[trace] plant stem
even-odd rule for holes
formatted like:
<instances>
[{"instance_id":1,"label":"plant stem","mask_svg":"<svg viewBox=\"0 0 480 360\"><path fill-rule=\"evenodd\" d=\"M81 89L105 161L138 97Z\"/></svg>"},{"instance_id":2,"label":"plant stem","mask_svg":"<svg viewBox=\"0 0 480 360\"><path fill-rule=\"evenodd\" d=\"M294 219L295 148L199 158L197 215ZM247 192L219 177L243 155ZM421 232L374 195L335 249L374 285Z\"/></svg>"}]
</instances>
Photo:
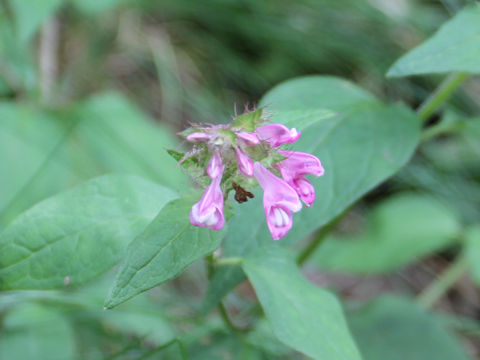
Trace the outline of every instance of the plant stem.
<instances>
[{"instance_id":1,"label":"plant stem","mask_svg":"<svg viewBox=\"0 0 480 360\"><path fill-rule=\"evenodd\" d=\"M424 308L429 308L432 306L445 295L448 291L465 273L468 269L469 265L467 258L462 253L440 276L440 277L427 287L417 298L417 302Z\"/></svg>"},{"instance_id":2,"label":"plant stem","mask_svg":"<svg viewBox=\"0 0 480 360\"><path fill-rule=\"evenodd\" d=\"M243 258L239 257L227 257L223 258L220 258L216 259L214 263L218 266L230 266L228 265L238 266L242 264L243 260Z\"/></svg>"},{"instance_id":3,"label":"plant stem","mask_svg":"<svg viewBox=\"0 0 480 360\"><path fill-rule=\"evenodd\" d=\"M297 257L297 263L299 266L303 265L323 242L331 231L340 221L348 211L348 209L321 228L314 239L304 248L300 252Z\"/></svg>"},{"instance_id":4,"label":"plant stem","mask_svg":"<svg viewBox=\"0 0 480 360\"><path fill-rule=\"evenodd\" d=\"M463 81L468 75L467 73L452 73L447 77L427 99L421 104L417 110L418 115L422 120L424 122L444 103L453 92Z\"/></svg>"},{"instance_id":5,"label":"plant stem","mask_svg":"<svg viewBox=\"0 0 480 360\"><path fill-rule=\"evenodd\" d=\"M465 121L460 121L456 122L450 123L441 122L429 127L422 131L420 141L423 142L427 141L437 136L444 134L452 133L460 131L465 127Z\"/></svg>"}]
</instances>

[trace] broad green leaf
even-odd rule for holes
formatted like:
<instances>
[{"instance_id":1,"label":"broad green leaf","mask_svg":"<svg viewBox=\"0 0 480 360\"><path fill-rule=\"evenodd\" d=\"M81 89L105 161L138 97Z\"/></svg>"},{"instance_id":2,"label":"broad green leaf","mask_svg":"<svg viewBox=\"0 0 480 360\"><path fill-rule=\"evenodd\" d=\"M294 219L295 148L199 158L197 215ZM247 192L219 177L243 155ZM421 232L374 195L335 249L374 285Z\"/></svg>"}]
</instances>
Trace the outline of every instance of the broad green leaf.
<instances>
[{"instance_id":1,"label":"broad green leaf","mask_svg":"<svg viewBox=\"0 0 480 360\"><path fill-rule=\"evenodd\" d=\"M163 283L177 276L189 265L218 248L223 237L225 231L216 231L191 225L189 219L189 213L192 206L199 199L200 195L195 193L195 196L190 196L171 202L164 207L150 225L130 244L126 259L118 274L112 289L106 300L105 307L111 308L145 291Z\"/></svg>"},{"instance_id":2,"label":"broad green leaf","mask_svg":"<svg viewBox=\"0 0 480 360\"><path fill-rule=\"evenodd\" d=\"M189 184L187 178L166 151L166 148L177 148L176 141L168 128L155 124L123 97L114 93L107 93L93 96L74 108L65 111L49 112L34 106L4 103L0 104L0 172L9 175L0 177L3 193L0 197L0 225L8 224L13 218L33 204L73 185L108 172L131 173L139 175L173 188L180 188Z\"/></svg>"},{"instance_id":3,"label":"broad green leaf","mask_svg":"<svg viewBox=\"0 0 480 360\"><path fill-rule=\"evenodd\" d=\"M418 74L454 72L480 73L480 4L476 4L465 8L444 24L432 37L397 60L388 71L387 76L396 77Z\"/></svg>"},{"instance_id":4,"label":"broad green leaf","mask_svg":"<svg viewBox=\"0 0 480 360\"><path fill-rule=\"evenodd\" d=\"M470 263L472 276L476 284L480 286L480 225L475 225L467 229L464 236L466 243L466 251L469 262Z\"/></svg>"},{"instance_id":5,"label":"broad green leaf","mask_svg":"<svg viewBox=\"0 0 480 360\"><path fill-rule=\"evenodd\" d=\"M75 340L72 328L68 322L57 312L42 306L36 304L24 303L12 309L2 320L2 330L0 333L0 359L7 359L66 360L76 359L75 352Z\"/></svg>"},{"instance_id":6,"label":"broad green leaf","mask_svg":"<svg viewBox=\"0 0 480 360\"><path fill-rule=\"evenodd\" d=\"M300 272L293 259L283 250L279 248L270 248L259 251L244 260L243 268L254 288L267 318L271 325L274 333L281 341L295 349L315 359L328 360L334 360L361 359L358 351L352 339L345 321L340 304L332 294L308 282Z\"/></svg>"},{"instance_id":7,"label":"broad green leaf","mask_svg":"<svg viewBox=\"0 0 480 360\"><path fill-rule=\"evenodd\" d=\"M267 110L280 111L307 110L321 108L333 110L338 110L348 108L360 104L377 101L373 95L344 79L330 76L307 76L286 81L272 88L268 93L264 95L261 101L261 105L266 107ZM276 122L275 116L271 121Z\"/></svg>"},{"instance_id":8,"label":"broad green leaf","mask_svg":"<svg viewBox=\"0 0 480 360\"><path fill-rule=\"evenodd\" d=\"M13 202L19 201L19 195L26 190L30 191L33 185L30 181L48 161L52 162L52 169L55 173L51 176L45 184L38 189L38 193L55 191L61 184L69 180L61 169L65 169L58 162L49 157L57 149L65 137L68 127L60 127L52 115L36 108L23 105L16 105L12 103L2 102L0 106L0 161L0 187L2 191L0 198L0 213L6 218L6 212ZM25 207L32 205L31 201L39 201L38 196L28 196L30 202ZM7 216L10 218L16 214Z\"/></svg>"},{"instance_id":9,"label":"broad green leaf","mask_svg":"<svg viewBox=\"0 0 480 360\"><path fill-rule=\"evenodd\" d=\"M189 184L186 178L165 149L176 148L177 144L171 130L164 126L155 123L149 119L126 99L117 93L105 93L91 97L77 108L73 116L77 118L79 122L69 144L71 151L75 152L79 139L83 145L83 156L77 160L85 168L89 163L89 159L94 158L97 163L89 170L94 173L107 169L114 172L131 172L148 178L170 187L177 189Z\"/></svg>"},{"instance_id":10,"label":"broad green leaf","mask_svg":"<svg viewBox=\"0 0 480 360\"><path fill-rule=\"evenodd\" d=\"M365 92L340 80L320 77L312 77L286 82L265 95L262 104L270 103L273 109L280 108L270 121L284 123L301 131L302 135L298 141L288 148L314 154L321 160L326 174L319 178L309 178L315 187L317 200L311 208L304 208L293 216L294 224L289 234L279 242L284 245L293 244L327 223L339 215L366 193L395 173L409 160L419 140L420 122L412 112L400 105L382 105ZM236 206L234 221L229 228L229 232L225 244L225 256L244 256L259 246L270 246L272 241L266 225L261 200L261 191L255 198L247 203ZM238 269L229 268L220 270L213 278L206 295L203 309L208 310L224 295L244 278ZM318 108L314 108L314 99L302 96L298 98L292 95L298 90L302 95L309 88L313 91L337 94L335 98L342 98L342 89L346 89L345 99L350 99L349 103L338 104L329 107L322 98L318 98ZM327 107L339 112L334 115L331 111L321 110ZM291 97L280 95L291 93ZM321 90L328 83L328 88Z\"/></svg>"},{"instance_id":11,"label":"broad green leaf","mask_svg":"<svg viewBox=\"0 0 480 360\"><path fill-rule=\"evenodd\" d=\"M464 360L469 359L461 344L445 327L442 322L431 314L422 309L416 304L409 300L390 296L384 296L356 310L347 312L347 319L364 360L397 360L401 359L416 360L434 359L439 360Z\"/></svg>"},{"instance_id":12,"label":"broad green leaf","mask_svg":"<svg viewBox=\"0 0 480 360\"><path fill-rule=\"evenodd\" d=\"M83 283L101 274L116 264L123 256L126 246L135 236L143 231L146 226L166 203L175 198L176 194L169 189L132 175L107 175L87 182L77 187L48 199L36 205L21 215L0 234L0 286L1 290L22 289L43 289L60 288L66 285Z\"/></svg>"},{"instance_id":13,"label":"broad green leaf","mask_svg":"<svg viewBox=\"0 0 480 360\"><path fill-rule=\"evenodd\" d=\"M30 0L26 1L22 0L10 0L9 2L15 17L16 22L16 27L18 38L21 42L26 42L31 39L33 35L37 32L41 25L51 17L64 0Z\"/></svg>"},{"instance_id":14,"label":"broad green leaf","mask_svg":"<svg viewBox=\"0 0 480 360\"><path fill-rule=\"evenodd\" d=\"M132 0L104 0L100 1L94 0L71 0L75 6L77 8L86 14L97 15L102 13L108 10L112 10L112 8L130 3L132 3Z\"/></svg>"},{"instance_id":15,"label":"broad green leaf","mask_svg":"<svg viewBox=\"0 0 480 360\"><path fill-rule=\"evenodd\" d=\"M428 254L443 248L455 242L461 230L461 226L455 213L450 210L446 205L431 197L419 194L406 193L391 197L380 204L369 213L365 227L359 234L347 236L331 235L318 249L312 260L321 268L333 271L352 273L380 273L395 270Z\"/></svg>"}]
</instances>

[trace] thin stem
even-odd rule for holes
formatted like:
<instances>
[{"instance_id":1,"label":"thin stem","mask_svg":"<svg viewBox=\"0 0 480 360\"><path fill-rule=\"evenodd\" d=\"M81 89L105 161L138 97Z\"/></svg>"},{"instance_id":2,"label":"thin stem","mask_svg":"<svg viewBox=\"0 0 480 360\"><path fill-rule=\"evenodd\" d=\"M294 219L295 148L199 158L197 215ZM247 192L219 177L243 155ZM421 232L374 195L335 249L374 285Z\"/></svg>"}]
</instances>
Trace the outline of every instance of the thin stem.
<instances>
[{"instance_id":1,"label":"thin stem","mask_svg":"<svg viewBox=\"0 0 480 360\"><path fill-rule=\"evenodd\" d=\"M243 260L243 258L239 257L227 257L223 258L219 258L215 260L215 265L220 266L238 266L242 264Z\"/></svg>"},{"instance_id":2,"label":"thin stem","mask_svg":"<svg viewBox=\"0 0 480 360\"><path fill-rule=\"evenodd\" d=\"M446 123L443 121L439 123L429 127L422 131L420 141L423 142L427 141L435 137L440 135L445 134L456 132L462 130L465 126L465 121L462 121Z\"/></svg>"},{"instance_id":3,"label":"thin stem","mask_svg":"<svg viewBox=\"0 0 480 360\"><path fill-rule=\"evenodd\" d=\"M462 277L469 268L469 264L466 256L460 255L440 276L440 277L427 287L417 298L417 302L424 308L430 308L447 293L452 286Z\"/></svg>"},{"instance_id":4,"label":"thin stem","mask_svg":"<svg viewBox=\"0 0 480 360\"><path fill-rule=\"evenodd\" d=\"M297 257L297 264L300 266L304 264L322 243L323 243L327 236L340 221L348 211L349 209L347 210L328 223L323 227L319 231L314 239L304 248L300 252Z\"/></svg>"},{"instance_id":5,"label":"thin stem","mask_svg":"<svg viewBox=\"0 0 480 360\"><path fill-rule=\"evenodd\" d=\"M453 73L448 76L438 87L420 106L417 110L418 115L422 120L424 122L447 100L454 91L463 81L468 75L467 73Z\"/></svg>"}]
</instances>

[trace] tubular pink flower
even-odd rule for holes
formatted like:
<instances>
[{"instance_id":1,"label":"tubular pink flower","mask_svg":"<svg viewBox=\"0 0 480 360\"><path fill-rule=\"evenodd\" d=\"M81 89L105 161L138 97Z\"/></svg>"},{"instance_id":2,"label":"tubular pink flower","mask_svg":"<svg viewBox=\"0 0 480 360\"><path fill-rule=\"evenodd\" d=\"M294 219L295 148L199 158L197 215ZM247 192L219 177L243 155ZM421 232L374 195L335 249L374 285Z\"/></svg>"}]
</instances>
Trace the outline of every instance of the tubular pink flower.
<instances>
[{"instance_id":1,"label":"tubular pink flower","mask_svg":"<svg viewBox=\"0 0 480 360\"><path fill-rule=\"evenodd\" d=\"M235 148L235 149L237 160L239 170L245 175L249 177L253 177L253 163L251 159L238 147Z\"/></svg>"},{"instance_id":2,"label":"tubular pink flower","mask_svg":"<svg viewBox=\"0 0 480 360\"><path fill-rule=\"evenodd\" d=\"M213 156L211 157L206 169L207 173L211 179L214 179L218 177L223 171L223 166L221 157L218 151L219 150L215 150Z\"/></svg>"},{"instance_id":3,"label":"tubular pink flower","mask_svg":"<svg viewBox=\"0 0 480 360\"><path fill-rule=\"evenodd\" d=\"M260 144L260 142L256 134L255 133L247 132L239 132L235 135L239 138L247 145L250 146L255 146Z\"/></svg>"},{"instance_id":4,"label":"tubular pink flower","mask_svg":"<svg viewBox=\"0 0 480 360\"><path fill-rule=\"evenodd\" d=\"M302 206L296 191L284 181L269 171L259 162L254 162L254 175L260 185L264 191L263 203L267 224L273 239L278 240L284 237L292 227L292 212L298 212Z\"/></svg>"},{"instance_id":5,"label":"tubular pink flower","mask_svg":"<svg viewBox=\"0 0 480 360\"><path fill-rule=\"evenodd\" d=\"M295 128L289 129L285 126L281 124L268 124L260 127L255 130L259 138L269 143L273 147L277 147L284 144L288 144L297 141L301 134Z\"/></svg>"},{"instance_id":6,"label":"tubular pink flower","mask_svg":"<svg viewBox=\"0 0 480 360\"><path fill-rule=\"evenodd\" d=\"M222 174L213 179L210 185L205 190L199 202L195 203L192 207L190 214L190 222L195 226L204 227L218 231L223 228L225 222L223 212L224 203L223 198L223 194L220 185Z\"/></svg>"},{"instance_id":7,"label":"tubular pink flower","mask_svg":"<svg viewBox=\"0 0 480 360\"><path fill-rule=\"evenodd\" d=\"M297 193L307 207L311 206L315 200L315 191L313 186L303 175L310 174L318 177L324 174L324 169L319 159L313 155L301 152L278 150L280 154L286 157L286 159L275 164L272 166L281 173L282 177Z\"/></svg>"},{"instance_id":8,"label":"tubular pink flower","mask_svg":"<svg viewBox=\"0 0 480 360\"><path fill-rule=\"evenodd\" d=\"M199 132L195 132L186 136L186 140L190 142L195 143L205 142L211 139L211 135L205 133Z\"/></svg>"}]
</instances>

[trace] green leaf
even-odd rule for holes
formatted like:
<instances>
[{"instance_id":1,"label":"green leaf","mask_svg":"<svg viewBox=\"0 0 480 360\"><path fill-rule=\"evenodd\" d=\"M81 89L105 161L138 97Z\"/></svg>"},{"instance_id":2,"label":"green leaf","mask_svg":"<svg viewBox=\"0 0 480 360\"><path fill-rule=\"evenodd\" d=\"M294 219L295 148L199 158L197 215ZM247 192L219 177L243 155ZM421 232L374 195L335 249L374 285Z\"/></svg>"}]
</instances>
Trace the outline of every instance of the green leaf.
<instances>
[{"instance_id":1,"label":"green leaf","mask_svg":"<svg viewBox=\"0 0 480 360\"><path fill-rule=\"evenodd\" d=\"M24 303L8 312L2 320L2 330L0 333L0 359L25 359L48 360L63 360L76 359L75 354L75 340L72 328L68 322L57 312L36 304Z\"/></svg>"},{"instance_id":2,"label":"green leaf","mask_svg":"<svg viewBox=\"0 0 480 360\"><path fill-rule=\"evenodd\" d=\"M279 242L283 245L288 245L298 241L338 216L366 193L395 173L408 161L419 141L420 120L408 109L399 105L384 106L364 91L349 83L335 78L317 76L288 81L280 85L265 95L262 104L270 104L273 109L281 108L271 120L293 126L302 132L302 137L290 147L295 150L314 154L321 160L326 174L319 178L309 178L315 188L317 199L312 208L303 208L300 212L293 215L293 227L287 236ZM262 195L259 191L254 199L235 207L235 220L229 227L224 252L225 256L244 256L259 246L270 246L272 241L266 225L261 201ZM225 294L236 286L244 277L237 268L219 269L210 283L203 306L205 311L211 309ZM332 107L327 105L328 94L337 94L332 99ZM318 95L307 96L308 90ZM337 114L323 109L332 108Z\"/></svg>"},{"instance_id":3,"label":"green leaf","mask_svg":"<svg viewBox=\"0 0 480 360\"><path fill-rule=\"evenodd\" d=\"M148 178L177 190L189 182L186 177L177 166L175 161L167 152L166 148L175 148L177 144L171 130L162 125L156 124L121 95L114 93L104 93L92 97L79 106L72 115L79 121L68 147L73 153L78 145L77 136L83 144L84 153L82 157L77 160L84 168L88 163L89 159L95 159L97 168L90 169L94 174L105 169L114 172L131 172Z\"/></svg>"},{"instance_id":4,"label":"green leaf","mask_svg":"<svg viewBox=\"0 0 480 360\"><path fill-rule=\"evenodd\" d=\"M282 249L275 247L259 251L244 260L243 268L254 288L267 318L271 325L275 334L281 341L295 349L315 359L328 360L334 360L361 359L352 339L345 321L340 304L332 294L308 282L300 272L293 259Z\"/></svg>"},{"instance_id":5,"label":"green leaf","mask_svg":"<svg viewBox=\"0 0 480 360\"><path fill-rule=\"evenodd\" d=\"M441 321L409 300L388 296L384 296L356 310L347 313L347 319L364 360L396 360L400 359L417 360L433 359L438 360L464 360L469 359L460 342L446 329Z\"/></svg>"},{"instance_id":6,"label":"green leaf","mask_svg":"<svg viewBox=\"0 0 480 360\"><path fill-rule=\"evenodd\" d=\"M480 3L466 8L455 15L452 19L448 21L429 39L397 60L388 71L387 76L394 77L398 77L418 74L435 73L455 72L480 73Z\"/></svg>"},{"instance_id":7,"label":"green leaf","mask_svg":"<svg viewBox=\"0 0 480 360\"><path fill-rule=\"evenodd\" d=\"M419 194L410 194L406 193L389 198L374 208L367 218L365 229L357 235L345 236L334 235L327 238L312 259L320 268L334 271L352 273L380 273L395 270L428 254L443 248L455 242L461 230L461 226L456 215L446 205L431 197Z\"/></svg>"},{"instance_id":8,"label":"green leaf","mask_svg":"<svg viewBox=\"0 0 480 360\"><path fill-rule=\"evenodd\" d=\"M307 110L319 108L334 110L339 110L362 104L369 102L377 102L376 98L371 94L348 81L340 78L329 76L310 76L297 78L283 82L273 88L262 97L261 104L267 108L275 112L301 110ZM276 122L276 118L274 116L271 121Z\"/></svg>"},{"instance_id":9,"label":"green leaf","mask_svg":"<svg viewBox=\"0 0 480 360\"><path fill-rule=\"evenodd\" d=\"M115 93L107 93L93 96L74 108L66 111L47 112L40 108L26 104L18 105L0 102L0 173L9 173L8 177L0 177L0 182L4 195L0 197L0 224L7 224L17 215L35 203L78 183L109 172L136 174L175 189L185 187L190 182L166 151L166 148L174 148L178 146L169 128L155 124L125 98ZM19 163L18 158L24 159Z\"/></svg>"},{"instance_id":10,"label":"green leaf","mask_svg":"<svg viewBox=\"0 0 480 360\"><path fill-rule=\"evenodd\" d=\"M123 256L126 246L135 236L143 231L146 226L166 203L176 197L175 193L164 187L132 175L107 175L87 182L77 187L48 199L36 205L21 215L0 234L0 290L21 289L42 289L61 288L68 284L81 284L101 274L116 264Z\"/></svg>"},{"instance_id":11,"label":"green leaf","mask_svg":"<svg viewBox=\"0 0 480 360\"><path fill-rule=\"evenodd\" d=\"M21 42L28 42L44 22L48 20L54 13L64 0L31 0L27 1L19 0L10 0L10 5L15 16L18 38Z\"/></svg>"},{"instance_id":12,"label":"green leaf","mask_svg":"<svg viewBox=\"0 0 480 360\"><path fill-rule=\"evenodd\" d=\"M105 303L105 307L111 308L153 287L161 284L177 276L189 265L218 248L223 237L225 231L219 232L204 228L196 227L190 224L189 213L192 206L199 198L199 193L172 202L166 205L150 225L130 244L127 257L118 274L112 289Z\"/></svg>"},{"instance_id":13,"label":"green leaf","mask_svg":"<svg viewBox=\"0 0 480 360\"><path fill-rule=\"evenodd\" d=\"M476 284L480 286L480 229L480 225L476 225L468 228L465 233L464 237L466 242L466 251L467 257L470 263L472 276Z\"/></svg>"},{"instance_id":14,"label":"green leaf","mask_svg":"<svg viewBox=\"0 0 480 360\"><path fill-rule=\"evenodd\" d=\"M232 127L235 128L240 128L245 131L252 132L262 123L262 116L263 108L240 115L233 120Z\"/></svg>"}]
</instances>

